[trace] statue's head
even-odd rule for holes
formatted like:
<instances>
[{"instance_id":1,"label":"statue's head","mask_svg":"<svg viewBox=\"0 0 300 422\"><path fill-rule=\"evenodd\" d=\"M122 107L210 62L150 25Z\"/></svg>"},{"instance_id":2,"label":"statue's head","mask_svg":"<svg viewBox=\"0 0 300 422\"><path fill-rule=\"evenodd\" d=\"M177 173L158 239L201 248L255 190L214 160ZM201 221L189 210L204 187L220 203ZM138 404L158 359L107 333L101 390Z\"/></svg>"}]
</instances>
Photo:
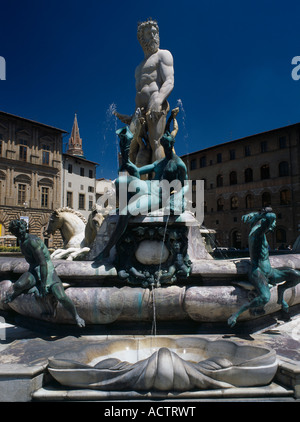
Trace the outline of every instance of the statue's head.
<instances>
[{"instance_id":1,"label":"statue's head","mask_svg":"<svg viewBox=\"0 0 300 422\"><path fill-rule=\"evenodd\" d=\"M160 140L160 142L163 147L164 148L168 148L172 149L174 145L175 141L175 138L171 135L169 131L166 131Z\"/></svg>"},{"instance_id":2,"label":"statue's head","mask_svg":"<svg viewBox=\"0 0 300 422\"><path fill-rule=\"evenodd\" d=\"M121 140L121 138L125 138L131 141L133 139L133 135L128 126L126 126L122 128L117 130L116 133L119 137Z\"/></svg>"},{"instance_id":3,"label":"statue's head","mask_svg":"<svg viewBox=\"0 0 300 422\"><path fill-rule=\"evenodd\" d=\"M252 227L254 226L258 223L262 224L263 223L265 227L267 227L269 231L273 231L275 229L276 225L276 215L273 211L271 207L267 207L260 210L262 211L256 212L252 212L242 217L242 222L247 223Z\"/></svg>"},{"instance_id":4,"label":"statue's head","mask_svg":"<svg viewBox=\"0 0 300 422\"><path fill-rule=\"evenodd\" d=\"M9 231L14 235L17 237L21 237L26 233L27 229L27 223L25 222L27 221L15 219L17 220L12 220L9 225Z\"/></svg>"},{"instance_id":5,"label":"statue's head","mask_svg":"<svg viewBox=\"0 0 300 422\"><path fill-rule=\"evenodd\" d=\"M160 45L159 30L158 24L155 20L149 19L148 21L142 22L138 24L137 35L138 40L142 47L144 52L148 54L154 54L158 50Z\"/></svg>"}]
</instances>

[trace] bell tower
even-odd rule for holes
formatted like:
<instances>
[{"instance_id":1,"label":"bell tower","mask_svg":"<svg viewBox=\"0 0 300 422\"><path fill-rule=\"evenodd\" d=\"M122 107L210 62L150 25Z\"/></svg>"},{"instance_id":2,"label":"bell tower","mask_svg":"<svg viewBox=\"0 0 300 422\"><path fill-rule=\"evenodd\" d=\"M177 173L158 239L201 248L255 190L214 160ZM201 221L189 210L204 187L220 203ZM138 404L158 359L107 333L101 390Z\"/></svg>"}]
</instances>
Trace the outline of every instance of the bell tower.
<instances>
[{"instance_id":1,"label":"bell tower","mask_svg":"<svg viewBox=\"0 0 300 422\"><path fill-rule=\"evenodd\" d=\"M71 136L69 140L67 154L68 154L85 158L84 157L84 155L82 147L82 140L80 137L78 123L77 119L77 115L75 112L74 122L73 124Z\"/></svg>"}]
</instances>

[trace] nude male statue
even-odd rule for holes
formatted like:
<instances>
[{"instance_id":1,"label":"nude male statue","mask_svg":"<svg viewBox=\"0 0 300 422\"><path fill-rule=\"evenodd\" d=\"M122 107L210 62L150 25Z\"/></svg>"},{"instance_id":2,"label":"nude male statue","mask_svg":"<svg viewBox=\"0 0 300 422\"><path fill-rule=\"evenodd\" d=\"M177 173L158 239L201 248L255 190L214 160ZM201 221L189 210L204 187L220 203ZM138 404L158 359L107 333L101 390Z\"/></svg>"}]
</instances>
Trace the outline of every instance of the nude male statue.
<instances>
[{"instance_id":1,"label":"nude male statue","mask_svg":"<svg viewBox=\"0 0 300 422\"><path fill-rule=\"evenodd\" d=\"M49 251L43 241L37 236L27 233L27 225L25 221L21 220L11 220L9 227L10 232L18 238L22 252L26 260L29 264L29 270L21 275L21 276L13 285L13 289L12 293L7 293L5 302L8 303L12 301L21 294L30 292L42 297L50 293L54 296L71 315L79 327L85 327L85 321L79 316L73 303L65 292L61 281L56 272L50 257Z\"/></svg>"},{"instance_id":2,"label":"nude male statue","mask_svg":"<svg viewBox=\"0 0 300 422\"><path fill-rule=\"evenodd\" d=\"M141 148L137 155L137 159L136 164L140 167L154 162L164 157L164 150L159 141L165 132L166 122L166 117L169 110L169 106L167 99L174 87L174 77L173 58L171 53L167 50L160 49L159 29L156 21L150 20L138 24L137 36L144 52L144 60L137 67L135 71L136 89L136 95L135 102L136 106L134 116L122 115L116 112L115 115L124 123L130 125L131 132L135 135L136 126L134 122L142 117L146 120L143 129L144 133L146 124L147 135L144 138L145 143L149 142L151 150L150 158L146 149Z\"/></svg>"}]
</instances>

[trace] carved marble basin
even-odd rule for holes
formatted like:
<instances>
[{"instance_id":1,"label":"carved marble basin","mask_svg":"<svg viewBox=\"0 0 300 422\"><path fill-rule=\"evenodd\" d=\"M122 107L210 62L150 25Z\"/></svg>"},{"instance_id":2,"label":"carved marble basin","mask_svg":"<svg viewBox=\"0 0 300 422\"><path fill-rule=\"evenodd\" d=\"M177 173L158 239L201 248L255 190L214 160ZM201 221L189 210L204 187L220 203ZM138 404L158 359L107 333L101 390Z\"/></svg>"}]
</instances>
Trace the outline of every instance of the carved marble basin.
<instances>
[{"instance_id":1,"label":"carved marble basin","mask_svg":"<svg viewBox=\"0 0 300 422\"><path fill-rule=\"evenodd\" d=\"M271 382L276 372L278 364L275 351L259 347L238 344L231 341L223 340L211 341L203 338L187 337L146 337L139 339L135 338L121 339L99 342L89 341L85 346L59 354L50 359L48 369L50 373L58 382L64 386L112 391L130 390L139 391L181 391L215 389L235 387L246 387L267 385Z\"/></svg>"}]
</instances>

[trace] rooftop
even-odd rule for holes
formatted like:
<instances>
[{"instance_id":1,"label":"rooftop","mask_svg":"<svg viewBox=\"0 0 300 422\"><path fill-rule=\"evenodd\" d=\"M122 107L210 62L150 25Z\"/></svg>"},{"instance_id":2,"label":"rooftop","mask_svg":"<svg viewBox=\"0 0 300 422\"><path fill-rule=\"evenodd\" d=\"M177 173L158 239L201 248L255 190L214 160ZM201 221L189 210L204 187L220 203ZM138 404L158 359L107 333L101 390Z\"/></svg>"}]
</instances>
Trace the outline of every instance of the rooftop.
<instances>
[{"instance_id":1,"label":"rooftop","mask_svg":"<svg viewBox=\"0 0 300 422\"><path fill-rule=\"evenodd\" d=\"M181 154L181 158L187 157L191 155L196 154L201 152L202 153L218 147L221 147L243 141L244 140L256 137L256 136L269 134L273 132L293 127L299 125L300 125L300 122L281 127L266 131L250 135L244 137L229 141L218 144L192 152L182 155Z\"/></svg>"},{"instance_id":2,"label":"rooftop","mask_svg":"<svg viewBox=\"0 0 300 422\"><path fill-rule=\"evenodd\" d=\"M58 131L62 133L69 133L66 131L52 126L42 123L29 119L22 117L9 113L2 111L0 111L0 116L5 116L10 118L14 118L28 122L29 122L35 125L46 127L46 128Z\"/></svg>"}]
</instances>

